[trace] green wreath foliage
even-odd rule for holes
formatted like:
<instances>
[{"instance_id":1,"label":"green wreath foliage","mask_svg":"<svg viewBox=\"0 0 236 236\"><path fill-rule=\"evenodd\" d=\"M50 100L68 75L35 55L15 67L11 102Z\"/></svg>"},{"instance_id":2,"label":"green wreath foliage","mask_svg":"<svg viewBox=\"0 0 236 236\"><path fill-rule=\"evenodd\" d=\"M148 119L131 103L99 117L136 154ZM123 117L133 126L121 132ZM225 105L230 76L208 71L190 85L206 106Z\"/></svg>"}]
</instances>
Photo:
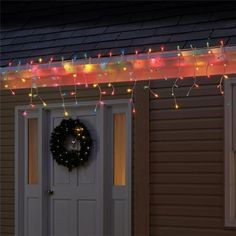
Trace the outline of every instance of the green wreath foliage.
<instances>
[{"instance_id":1,"label":"green wreath foliage","mask_svg":"<svg viewBox=\"0 0 236 236\"><path fill-rule=\"evenodd\" d=\"M92 146L92 140L89 132L85 125L78 119L73 119L63 119L59 126L55 127L51 135L50 148L52 155L56 162L60 165L66 166L70 172L74 168L83 165L89 158L91 152Z\"/></svg>"}]
</instances>

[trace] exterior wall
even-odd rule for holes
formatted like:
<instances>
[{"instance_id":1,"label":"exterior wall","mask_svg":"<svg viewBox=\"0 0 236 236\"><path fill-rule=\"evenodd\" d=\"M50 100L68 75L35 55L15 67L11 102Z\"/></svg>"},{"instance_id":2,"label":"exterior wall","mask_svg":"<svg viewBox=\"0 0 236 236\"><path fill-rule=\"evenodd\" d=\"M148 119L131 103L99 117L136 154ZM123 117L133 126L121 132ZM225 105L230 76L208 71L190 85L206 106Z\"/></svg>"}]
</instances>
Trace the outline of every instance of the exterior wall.
<instances>
[{"instance_id":1,"label":"exterior wall","mask_svg":"<svg viewBox=\"0 0 236 236\"><path fill-rule=\"evenodd\" d=\"M220 77L208 79L198 79L200 88L192 91L189 97L185 97L189 87L192 85L193 79L184 80L179 82L179 87L176 91L177 100L180 107L178 111L170 106L174 107L173 97L171 95L171 87L174 81L156 81L152 83L152 87L156 89L160 95L160 100L150 98L150 235L175 236L221 236L236 235L236 230L224 229L224 156L223 152L224 148L223 134L224 122L224 110L223 106L224 98L220 95L216 85L219 81Z\"/></svg>"},{"instance_id":2,"label":"exterior wall","mask_svg":"<svg viewBox=\"0 0 236 236\"><path fill-rule=\"evenodd\" d=\"M150 235L175 236L231 236L235 235L235 230L224 229L224 181L223 164L224 160L223 151L223 98L215 87L220 77L208 79L198 79L200 89L194 89L189 97L186 97L187 90L194 80L188 79L179 82L179 87L176 91L177 100L180 106L180 110L175 110L171 91L173 80L165 81L152 81L152 87L160 94L160 99L155 99L150 94L149 113L149 140L150 151L149 160L150 178L149 188L145 187L145 192L150 189L150 199L140 197L141 201L150 201ZM14 234L14 106L19 105L29 104L28 90L19 90L16 96L11 96L9 91L2 91L1 96L1 180L1 235L9 236ZM46 98L49 103L61 102L57 89L40 89L41 96ZM80 100L93 100L98 99L98 93L96 89L81 89L79 95ZM127 85L123 84L116 89L116 98L127 98L126 91ZM143 176L142 168L134 166L134 186ZM133 198L133 217L138 213L139 203ZM140 146L142 138L138 139L138 135L134 131L134 146ZM134 235L138 235L138 220L133 220ZM139 184L139 188L133 188L133 196L137 197L140 193L140 189L144 189ZM141 120L133 123L140 128ZM137 105L141 111L142 106L140 102ZM144 160L149 158L140 154ZM134 164L142 161L134 160ZM73 101L72 97L66 101ZM134 117L139 115L138 111ZM62 89L66 91L71 89Z\"/></svg>"}]
</instances>

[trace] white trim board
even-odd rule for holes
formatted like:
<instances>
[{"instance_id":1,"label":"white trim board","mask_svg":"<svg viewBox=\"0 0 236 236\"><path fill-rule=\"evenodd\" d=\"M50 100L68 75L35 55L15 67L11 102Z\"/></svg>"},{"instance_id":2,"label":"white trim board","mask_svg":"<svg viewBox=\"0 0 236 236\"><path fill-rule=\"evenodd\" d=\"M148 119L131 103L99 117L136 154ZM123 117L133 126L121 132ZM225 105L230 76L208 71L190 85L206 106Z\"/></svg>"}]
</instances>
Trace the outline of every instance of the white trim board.
<instances>
[{"instance_id":1,"label":"white trim board","mask_svg":"<svg viewBox=\"0 0 236 236\"><path fill-rule=\"evenodd\" d=\"M236 98L236 94L233 94L233 86L235 91L236 85L236 77L225 80L225 86L224 109L224 153L225 157L224 161L225 165L224 167L225 185L225 227L236 227L236 154L236 150L234 150L235 144L233 144L236 140L233 140L233 136L235 136L236 132L236 118L233 119L233 112L236 113L236 100L233 99Z\"/></svg>"}]
</instances>

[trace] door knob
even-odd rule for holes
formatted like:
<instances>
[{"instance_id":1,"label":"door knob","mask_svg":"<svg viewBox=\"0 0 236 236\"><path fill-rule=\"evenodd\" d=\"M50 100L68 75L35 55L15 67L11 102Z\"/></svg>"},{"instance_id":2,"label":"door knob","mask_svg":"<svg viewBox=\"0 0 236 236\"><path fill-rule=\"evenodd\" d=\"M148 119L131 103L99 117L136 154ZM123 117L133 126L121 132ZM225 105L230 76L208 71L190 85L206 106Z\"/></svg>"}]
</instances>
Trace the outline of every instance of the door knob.
<instances>
[{"instance_id":1,"label":"door knob","mask_svg":"<svg viewBox=\"0 0 236 236\"><path fill-rule=\"evenodd\" d=\"M48 192L48 195L53 195L54 193L54 191L50 189L51 190L46 191Z\"/></svg>"}]
</instances>

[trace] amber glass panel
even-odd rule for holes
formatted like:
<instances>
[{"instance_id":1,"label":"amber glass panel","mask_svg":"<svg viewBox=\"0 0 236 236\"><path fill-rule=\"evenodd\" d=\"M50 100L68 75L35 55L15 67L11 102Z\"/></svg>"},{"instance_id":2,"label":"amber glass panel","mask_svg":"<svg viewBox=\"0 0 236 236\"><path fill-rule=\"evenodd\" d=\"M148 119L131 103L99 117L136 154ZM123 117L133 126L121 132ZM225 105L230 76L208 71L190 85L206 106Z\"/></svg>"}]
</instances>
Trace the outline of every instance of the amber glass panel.
<instances>
[{"instance_id":1,"label":"amber glass panel","mask_svg":"<svg viewBox=\"0 0 236 236\"><path fill-rule=\"evenodd\" d=\"M113 163L114 177L113 181L114 185L125 185L126 183L126 174L125 176L126 168L126 117L125 113L118 113L113 115L113 124L114 124L113 128L114 138L113 137L114 142L113 147L114 147L113 152L114 159Z\"/></svg>"},{"instance_id":2,"label":"amber glass panel","mask_svg":"<svg viewBox=\"0 0 236 236\"><path fill-rule=\"evenodd\" d=\"M28 118L28 184L37 184L38 182L38 119L34 118L30 118L29 120Z\"/></svg>"}]
</instances>

